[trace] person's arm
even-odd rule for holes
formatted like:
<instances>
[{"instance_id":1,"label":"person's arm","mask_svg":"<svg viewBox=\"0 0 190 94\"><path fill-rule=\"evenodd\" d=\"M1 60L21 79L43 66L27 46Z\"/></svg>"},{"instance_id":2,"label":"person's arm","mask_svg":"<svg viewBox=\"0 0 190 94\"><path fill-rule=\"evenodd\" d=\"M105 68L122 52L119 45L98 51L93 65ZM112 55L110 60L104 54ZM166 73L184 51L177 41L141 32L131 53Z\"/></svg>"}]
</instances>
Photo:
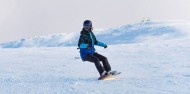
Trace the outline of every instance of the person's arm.
<instances>
[{"instance_id":1,"label":"person's arm","mask_svg":"<svg viewBox=\"0 0 190 94\"><path fill-rule=\"evenodd\" d=\"M97 40L94 34L92 32L94 39L94 44L98 46L100 46L106 48L107 48L107 45L105 43L98 41Z\"/></svg>"},{"instance_id":2,"label":"person's arm","mask_svg":"<svg viewBox=\"0 0 190 94\"><path fill-rule=\"evenodd\" d=\"M78 44L79 49L80 48L88 48L88 44L85 44L84 41L84 37L81 33Z\"/></svg>"},{"instance_id":3,"label":"person's arm","mask_svg":"<svg viewBox=\"0 0 190 94\"><path fill-rule=\"evenodd\" d=\"M107 48L107 45L105 43L101 42L98 41L97 45L102 47Z\"/></svg>"}]
</instances>

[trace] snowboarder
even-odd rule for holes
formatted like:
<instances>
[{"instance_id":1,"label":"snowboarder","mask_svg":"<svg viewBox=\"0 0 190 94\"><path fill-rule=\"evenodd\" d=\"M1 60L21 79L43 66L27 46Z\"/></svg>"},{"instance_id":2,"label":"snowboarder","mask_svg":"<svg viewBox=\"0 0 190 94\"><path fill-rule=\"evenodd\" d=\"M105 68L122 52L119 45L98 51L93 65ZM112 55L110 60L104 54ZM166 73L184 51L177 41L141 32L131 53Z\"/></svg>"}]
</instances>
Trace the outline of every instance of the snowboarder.
<instances>
[{"instance_id":1,"label":"snowboarder","mask_svg":"<svg viewBox=\"0 0 190 94\"><path fill-rule=\"evenodd\" d=\"M83 61L87 61L92 62L94 63L101 77L107 75L111 73L111 67L109 63L107 58L104 56L100 54L95 51L94 45L97 45L102 47L107 48L107 45L106 44L99 41L98 42L95 36L92 31L93 30L92 23L90 20L85 20L83 24L83 26L82 30L80 34L81 34L79 39L78 44L80 51L80 55ZM102 64L100 62L101 60Z\"/></svg>"}]
</instances>

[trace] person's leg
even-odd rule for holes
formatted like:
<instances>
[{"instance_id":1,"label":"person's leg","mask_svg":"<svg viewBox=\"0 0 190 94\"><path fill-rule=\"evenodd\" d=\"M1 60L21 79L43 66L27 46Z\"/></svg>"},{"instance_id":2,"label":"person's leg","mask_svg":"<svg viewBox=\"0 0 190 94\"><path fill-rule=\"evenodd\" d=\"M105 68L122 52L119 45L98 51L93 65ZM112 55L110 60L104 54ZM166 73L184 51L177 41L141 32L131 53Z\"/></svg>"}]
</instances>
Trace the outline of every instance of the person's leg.
<instances>
[{"instance_id":1,"label":"person's leg","mask_svg":"<svg viewBox=\"0 0 190 94\"><path fill-rule=\"evenodd\" d=\"M111 67L106 57L101 55L97 53L92 54L99 59L101 61L102 61L104 67L107 72L111 71Z\"/></svg>"},{"instance_id":2,"label":"person's leg","mask_svg":"<svg viewBox=\"0 0 190 94\"><path fill-rule=\"evenodd\" d=\"M101 75L105 70L102 66L99 59L96 57L90 54L89 54L85 57L85 61L93 62L95 65L100 75L101 77Z\"/></svg>"}]
</instances>

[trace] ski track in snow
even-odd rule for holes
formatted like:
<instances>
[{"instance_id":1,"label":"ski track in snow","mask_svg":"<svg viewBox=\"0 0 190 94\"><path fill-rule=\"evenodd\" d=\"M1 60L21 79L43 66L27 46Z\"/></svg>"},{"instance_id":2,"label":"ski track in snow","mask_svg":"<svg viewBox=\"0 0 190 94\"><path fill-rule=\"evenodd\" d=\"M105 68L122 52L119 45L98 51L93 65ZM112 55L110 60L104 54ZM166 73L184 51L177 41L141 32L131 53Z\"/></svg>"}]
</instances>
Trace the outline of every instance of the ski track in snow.
<instances>
[{"instance_id":1,"label":"ski track in snow","mask_svg":"<svg viewBox=\"0 0 190 94\"><path fill-rule=\"evenodd\" d=\"M108 49L96 47L98 52L108 57L113 70L117 70L122 72L118 79L113 81L98 81L97 79L99 75L93 63L87 62L83 62L79 59L76 58L79 56L78 50L74 47L48 48L31 48L9 49L0 49L0 66L0 88L1 94L77 94L143 94L190 94L190 65L189 61L190 51L190 46L188 43L189 39L185 44L183 39L176 41L177 40L152 43L120 44L122 45L110 45Z\"/></svg>"}]
</instances>

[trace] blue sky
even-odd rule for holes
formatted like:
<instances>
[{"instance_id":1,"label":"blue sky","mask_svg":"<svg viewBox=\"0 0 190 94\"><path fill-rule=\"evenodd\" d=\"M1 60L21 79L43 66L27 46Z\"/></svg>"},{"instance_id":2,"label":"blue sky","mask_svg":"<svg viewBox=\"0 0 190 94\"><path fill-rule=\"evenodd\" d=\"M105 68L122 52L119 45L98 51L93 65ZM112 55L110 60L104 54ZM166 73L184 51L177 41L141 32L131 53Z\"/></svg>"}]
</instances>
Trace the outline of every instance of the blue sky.
<instances>
[{"instance_id":1,"label":"blue sky","mask_svg":"<svg viewBox=\"0 0 190 94\"><path fill-rule=\"evenodd\" d=\"M89 19L93 21L93 25L95 29L108 28L127 24L132 23L138 22L144 19L149 18L156 21L157 20L165 21L166 20L179 20L190 21L190 12L188 11L190 8L190 0L0 0L0 43L16 40L22 38L34 37L35 36L53 34L67 32L80 32L84 20Z\"/></svg>"}]
</instances>

